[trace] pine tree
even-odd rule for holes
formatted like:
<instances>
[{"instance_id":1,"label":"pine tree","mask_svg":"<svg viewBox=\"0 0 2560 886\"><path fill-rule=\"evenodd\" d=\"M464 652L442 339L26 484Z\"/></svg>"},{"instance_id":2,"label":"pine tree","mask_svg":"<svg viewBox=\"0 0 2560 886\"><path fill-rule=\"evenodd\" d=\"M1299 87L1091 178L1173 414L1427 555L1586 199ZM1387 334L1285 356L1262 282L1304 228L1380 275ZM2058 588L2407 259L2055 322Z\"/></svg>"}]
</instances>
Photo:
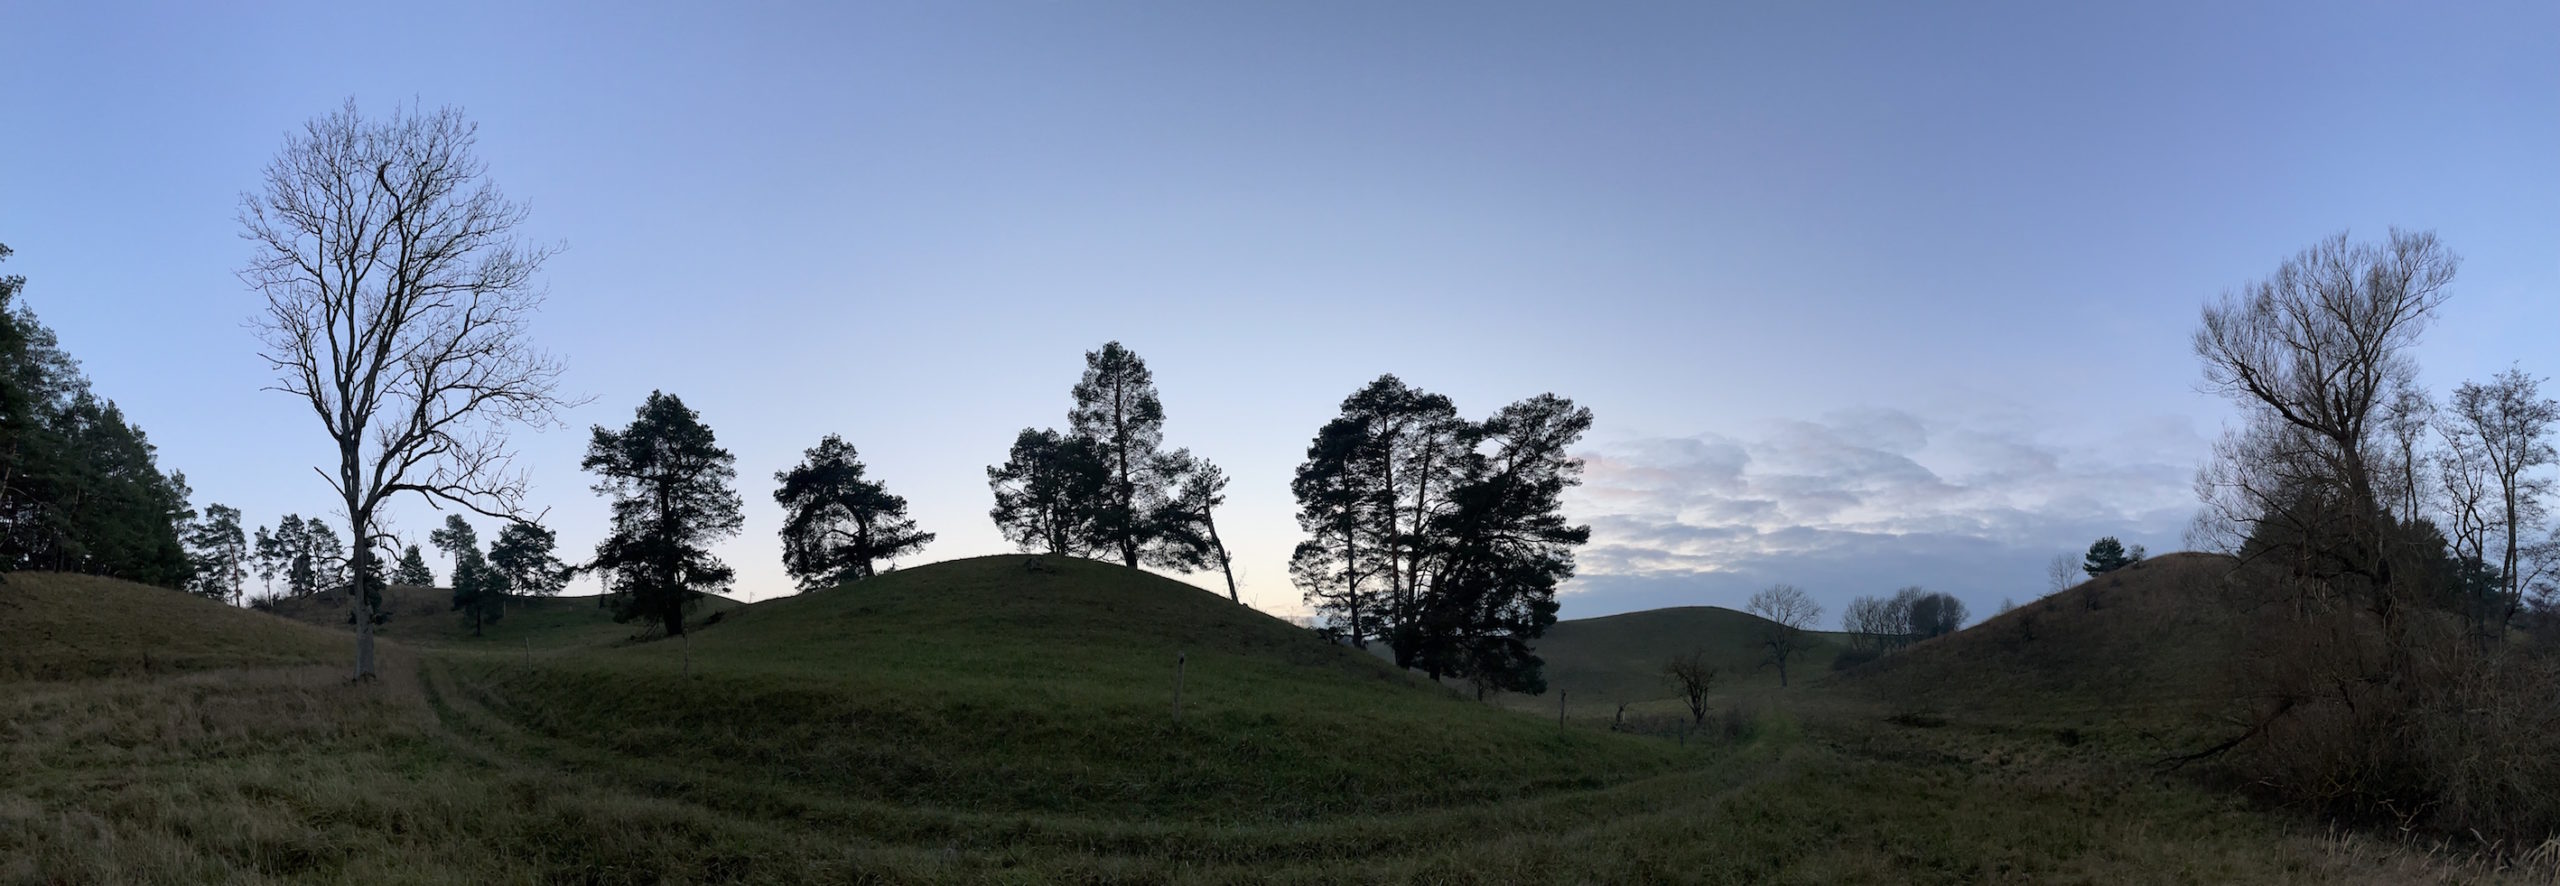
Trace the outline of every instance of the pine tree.
<instances>
[{"instance_id":1,"label":"pine tree","mask_svg":"<svg viewBox=\"0 0 2560 886\"><path fill-rule=\"evenodd\" d=\"M411 544L405 548L390 579L393 585L426 588L435 587L435 577L417 545Z\"/></svg>"},{"instance_id":2,"label":"pine tree","mask_svg":"<svg viewBox=\"0 0 2560 886\"><path fill-rule=\"evenodd\" d=\"M1163 455L1156 472L1170 481L1173 492L1153 514L1151 534L1159 541L1150 559L1154 564L1187 572L1214 567L1223 573L1232 602L1240 603L1230 556L1216 528L1214 510L1224 504L1228 478L1218 466L1183 449Z\"/></svg>"},{"instance_id":3,"label":"pine tree","mask_svg":"<svg viewBox=\"0 0 2560 886\"><path fill-rule=\"evenodd\" d=\"M430 533L429 542L451 557L452 610L463 613L475 636L481 636L484 624L502 619L506 585L502 576L490 567L479 545L475 529L458 514L448 515L445 526Z\"/></svg>"},{"instance_id":4,"label":"pine tree","mask_svg":"<svg viewBox=\"0 0 2560 886\"><path fill-rule=\"evenodd\" d=\"M594 491L612 498L612 530L598 547L592 567L607 573L618 621L646 618L658 621L670 637L684 633L683 615L706 592L727 587L734 573L706 549L711 542L736 534L741 523L740 501L733 489L734 456L717 446L713 433L677 397L654 390L637 412L634 421L620 432L596 426L582 467L599 475Z\"/></svg>"},{"instance_id":5,"label":"pine tree","mask_svg":"<svg viewBox=\"0 0 2560 886\"><path fill-rule=\"evenodd\" d=\"M775 501L785 509L785 522L781 530L786 570L804 591L836 586L874 574L874 563L917 551L933 540L935 534L917 531L904 498L888 493L882 483L864 478L866 469L854 448L832 433L804 453L804 461L793 468L775 473Z\"/></svg>"},{"instance_id":6,"label":"pine tree","mask_svg":"<svg viewBox=\"0 0 2560 886\"><path fill-rule=\"evenodd\" d=\"M210 598L236 604L241 596L251 554L241 524L239 510L216 502L207 506L200 519L189 526L186 542L193 565L194 576L188 590Z\"/></svg>"},{"instance_id":7,"label":"pine tree","mask_svg":"<svg viewBox=\"0 0 2560 886\"><path fill-rule=\"evenodd\" d=\"M1005 464L986 469L996 503L989 513L1001 532L1020 549L1064 556L1083 556L1107 545L1111 537L1102 529L1096 510L1109 480L1103 464L1090 441L1048 430L1026 428L1019 433Z\"/></svg>"},{"instance_id":8,"label":"pine tree","mask_svg":"<svg viewBox=\"0 0 2560 886\"><path fill-rule=\"evenodd\" d=\"M1436 677L1444 673L1467 677L1482 692L1487 688L1536 694L1545 689L1541 660L1531 652L1531 643L1556 621L1556 588L1576 570L1573 549L1589 541L1590 527L1569 525L1562 514L1561 493L1578 482L1583 463L1568 452L1593 423L1590 411L1549 393L1510 405L1469 435L1451 511L1435 517L1425 544L1432 552L1433 583L1421 601L1415 660Z\"/></svg>"},{"instance_id":9,"label":"pine tree","mask_svg":"<svg viewBox=\"0 0 2560 886\"><path fill-rule=\"evenodd\" d=\"M545 596L556 594L565 587L571 570L554 555L556 535L550 530L537 524L522 522L511 522L502 528L496 540L489 547L488 561L512 594Z\"/></svg>"},{"instance_id":10,"label":"pine tree","mask_svg":"<svg viewBox=\"0 0 2560 886\"><path fill-rule=\"evenodd\" d=\"M1106 476L1101 499L1092 509L1096 532L1120 554L1125 566L1138 568L1145 547L1152 542L1147 515L1168 494L1165 479L1156 472L1165 414L1149 370L1138 356L1113 341L1086 355L1086 371L1072 391L1075 404L1069 415L1070 433L1090 442Z\"/></svg>"},{"instance_id":11,"label":"pine tree","mask_svg":"<svg viewBox=\"0 0 2560 886\"><path fill-rule=\"evenodd\" d=\"M1378 523L1372 518L1381 498L1367 486L1356 462L1370 446L1366 421L1347 416L1330 421L1319 430L1293 480L1292 491L1298 504L1297 522L1310 537L1295 547L1290 564L1291 577L1309 604L1326 617L1343 641L1362 648L1380 635L1379 618L1386 597L1370 567L1379 563L1385 542L1374 534Z\"/></svg>"},{"instance_id":12,"label":"pine tree","mask_svg":"<svg viewBox=\"0 0 2560 886\"><path fill-rule=\"evenodd\" d=\"M2135 561L2117 537L2101 537L2091 545L2084 559L2083 570L2092 577L2122 568Z\"/></svg>"},{"instance_id":13,"label":"pine tree","mask_svg":"<svg viewBox=\"0 0 2560 886\"><path fill-rule=\"evenodd\" d=\"M1300 526L1309 536L1292 555L1291 578L1348 643L1388 640L1398 666L1474 680L1479 690L1542 691L1541 665L1529 644L1555 621L1555 589L1574 572L1573 549L1588 541L1589 527L1568 525L1561 515L1561 492L1578 483L1582 463L1567 451L1591 425L1590 412L1550 393L1512 404L1481 425L1460 420L1447 400L1385 375L1345 400L1342 413L1319 430L1293 483Z\"/></svg>"}]
</instances>

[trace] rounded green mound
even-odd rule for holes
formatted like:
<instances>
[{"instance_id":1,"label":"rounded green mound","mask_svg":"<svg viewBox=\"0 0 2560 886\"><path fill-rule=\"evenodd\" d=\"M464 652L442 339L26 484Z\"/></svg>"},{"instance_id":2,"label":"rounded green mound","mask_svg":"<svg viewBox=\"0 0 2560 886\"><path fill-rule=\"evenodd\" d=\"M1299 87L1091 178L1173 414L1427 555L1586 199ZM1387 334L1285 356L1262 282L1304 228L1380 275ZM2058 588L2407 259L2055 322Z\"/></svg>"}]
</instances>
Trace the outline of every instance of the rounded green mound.
<instances>
[{"instance_id":1,"label":"rounded green mound","mask_svg":"<svg viewBox=\"0 0 2560 886\"><path fill-rule=\"evenodd\" d=\"M8 574L0 585L0 676L24 679L65 679L248 667L266 667L340 662L352 659L352 641L340 635L266 614L244 610L183 592L109 578L71 574L23 572Z\"/></svg>"},{"instance_id":2,"label":"rounded green mound","mask_svg":"<svg viewBox=\"0 0 2560 886\"><path fill-rule=\"evenodd\" d=\"M1624 781L1671 767L1678 750L1659 742L1573 730L1475 704L1352 649L1180 582L1096 561L1014 555L945 562L731 611L687 638L526 657L501 650L455 658L451 708L488 712L491 735L544 745L550 754L651 764L764 787L774 797L958 813L1181 821L1283 821L1456 806Z\"/></svg>"}]
</instances>

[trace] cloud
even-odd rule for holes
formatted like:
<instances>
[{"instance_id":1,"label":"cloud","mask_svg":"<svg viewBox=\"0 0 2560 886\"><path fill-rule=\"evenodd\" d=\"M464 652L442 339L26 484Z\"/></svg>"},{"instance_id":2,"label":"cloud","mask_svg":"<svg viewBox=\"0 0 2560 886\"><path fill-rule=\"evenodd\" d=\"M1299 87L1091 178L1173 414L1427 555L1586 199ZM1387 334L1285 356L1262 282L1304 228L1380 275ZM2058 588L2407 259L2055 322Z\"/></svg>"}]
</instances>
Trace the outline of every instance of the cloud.
<instances>
[{"instance_id":1,"label":"cloud","mask_svg":"<svg viewBox=\"0 0 2560 886\"><path fill-rule=\"evenodd\" d=\"M1943 418L1879 407L1774 424L1749 437L1717 434L1615 441L1585 450L1585 484L1574 492L1568 510L1593 526L1592 542L1580 552L1581 574L1566 590L1565 614L1575 618L1666 605L1739 605L1752 591L1778 581L1804 586L1835 612L1852 596L1886 593L1911 583L1958 594L1985 615L2004 597L2028 599L2043 591L2045 565L2055 554L2081 550L2098 535L2114 535L2159 551L2171 550L2195 508L2189 480L2207 442L2181 419L2145 420L2109 437L2066 443L2012 414L1992 412Z\"/></svg>"}]
</instances>

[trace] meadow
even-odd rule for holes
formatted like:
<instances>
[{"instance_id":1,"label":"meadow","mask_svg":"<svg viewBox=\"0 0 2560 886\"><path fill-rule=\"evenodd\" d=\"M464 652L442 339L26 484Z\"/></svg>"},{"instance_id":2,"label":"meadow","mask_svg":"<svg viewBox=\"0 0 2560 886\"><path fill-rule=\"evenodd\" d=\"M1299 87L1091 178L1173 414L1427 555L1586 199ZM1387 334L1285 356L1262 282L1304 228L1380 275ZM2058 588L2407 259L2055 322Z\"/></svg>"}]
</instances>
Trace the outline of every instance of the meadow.
<instances>
[{"instance_id":1,"label":"meadow","mask_svg":"<svg viewBox=\"0 0 2560 886\"><path fill-rule=\"evenodd\" d=\"M2073 591L1847 672L1801 664L1788 688L1738 662L1705 727L1666 734L1612 731L1616 694L1661 715L1670 689L1644 700L1642 632L1667 642L1733 642L1748 624L1702 611L1612 624L1564 623L1547 648L1559 686L1595 697L1560 723L1547 698L1485 703L1179 582L1096 562L1005 555L933 564L791 598L703 607L685 638L658 639L606 620L590 598L525 601L476 639L416 599L387 628L382 680L347 682L348 634L317 604L286 618L98 578L13 574L0 599L0 882L614 882L2365 882L2553 880L2539 861L2491 860L2444 842L2361 834L2261 806L2205 774L2156 766L2158 752L2211 723L2168 697L2209 691L2172 676L2213 670L2159 637L2141 599L2171 599L2210 573L2210 563L2166 559L2103 590L2123 602L2090 606ZM2126 664L2146 689L2114 691L2103 658L2147 649L2167 665ZM1726 633L1680 629L1678 618L1724 624ZM2039 618L2036 641L2016 639L2019 618Z\"/></svg>"}]
</instances>

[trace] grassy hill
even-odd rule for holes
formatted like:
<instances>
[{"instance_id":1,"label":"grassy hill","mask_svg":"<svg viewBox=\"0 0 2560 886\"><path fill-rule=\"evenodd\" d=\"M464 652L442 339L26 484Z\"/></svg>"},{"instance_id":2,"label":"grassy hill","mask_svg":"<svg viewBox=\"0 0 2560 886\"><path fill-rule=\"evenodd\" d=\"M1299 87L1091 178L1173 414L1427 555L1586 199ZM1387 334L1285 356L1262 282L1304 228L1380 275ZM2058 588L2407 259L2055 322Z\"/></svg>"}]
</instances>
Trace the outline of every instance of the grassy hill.
<instances>
[{"instance_id":1,"label":"grassy hill","mask_svg":"<svg viewBox=\"0 0 2560 886\"><path fill-rule=\"evenodd\" d=\"M1893 726L1861 690L1801 684L1734 729L1680 743L1484 706L1188 585L1107 564L1007 556L937 563L841 588L735 608L681 639L642 641L572 623L509 641L385 642L380 682L343 680L344 633L111 582L12 580L0 617L1 658L47 636L56 679L0 678L0 882L1449 882L2306 882L2356 875L2396 882L2439 872L2437 863L2266 817L2234 798L2032 732ZM141 647L199 650L188 672L117 670ZM1182 659L1182 716L1172 702L1176 657ZM126 609L165 612L156 629Z\"/></svg>"},{"instance_id":2,"label":"grassy hill","mask_svg":"<svg viewBox=\"0 0 2560 886\"><path fill-rule=\"evenodd\" d=\"M1673 749L1593 734L1558 735L1551 725L1501 716L1313 634L1186 584L1097 562L1046 557L1046 571L1027 571L1021 556L956 561L887 574L856 585L749 606L686 639L552 656L528 674L505 652L456 664L486 690L472 697L528 732L642 761L789 772L792 791L990 812L1055 813L1134 819L1274 821L1489 801L1556 783L1596 784L1666 768ZM659 679L688 675L634 695L635 675ZM1183 719L1173 719L1177 659L1181 660ZM664 740L689 724L703 726L681 744Z\"/></svg>"},{"instance_id":3,"label":"grassy hill","mask_svg":"<svg viewBox=\"0 0 2560 886\"><path fill-rule=\"evenodd\" d=\"M596 595L562 596L508 596L500 620L485 625L477 637L461 614L452 610L450 588L394 586L385 590L384 607L390 618L377 628L378 637L418 643L520 644L528 641L537 646L584 645L617 641L656 632L654 623L616 623ZM348 597L333 594L278 598L272 608L278 615L317 626L346 630L349 617ZM698 622L744 604L719 595L709 595L689 617Z\"/></svg>"},{"instance_id":4,"label":"grassy hill","mask_svg":"<svg viewBox=\"0 0 2560 886\"><path fill-rule=\"evenodd\" d=\"M1959 715L2089 726L2140 722L2147 727L2188 721L2222 701L2234 657L2244 646L2237 602L2226 599L2224 578L2237 564L2232 558L2199 552L2157 556L1993 617L1957 633L1925 642L1843 674L1841 684L1909 709Z\"/></svg>"},{"instance_id":5,"label":"grassy hill","mask_svg":"<svg viewBox=\"0 0 2560 886\"><path fill-rule=\"evenodd\" d=\"M1695 650L1705 651L1719 672L1714 695L1756 695L1780 686L1776 668L1767 666L1759 632L1771 623L1757 616L1719 607L1675 607L1557 622L1533 647L1545 661L1550 694L1542 698L1506 694L1501 701L1508 706L1554 712L1558 690L1573 716L1610 717L1620 703L1628 703L1630 712L1669 713L1681 708L1673 686L1664 675L1664 665L1673 656ZM1802 685L1830 674L1832 660L1846 647L1845 635L1815 632L1810 645L1789 666L1789 682Z\"/></svg>"},{"instance_id":6,"label":"grassy hill","mask_svg":"<svg viewBox=\"0 0 2560 886\"><path fill-rule=\"evenodd\" d=\"M313 663L331 660L349 650L344 639L296 622L243 610L182 592L92 576L25 572L8 574L0 584L0 678L61 679Z\"/></svg>"}]
</instances>

